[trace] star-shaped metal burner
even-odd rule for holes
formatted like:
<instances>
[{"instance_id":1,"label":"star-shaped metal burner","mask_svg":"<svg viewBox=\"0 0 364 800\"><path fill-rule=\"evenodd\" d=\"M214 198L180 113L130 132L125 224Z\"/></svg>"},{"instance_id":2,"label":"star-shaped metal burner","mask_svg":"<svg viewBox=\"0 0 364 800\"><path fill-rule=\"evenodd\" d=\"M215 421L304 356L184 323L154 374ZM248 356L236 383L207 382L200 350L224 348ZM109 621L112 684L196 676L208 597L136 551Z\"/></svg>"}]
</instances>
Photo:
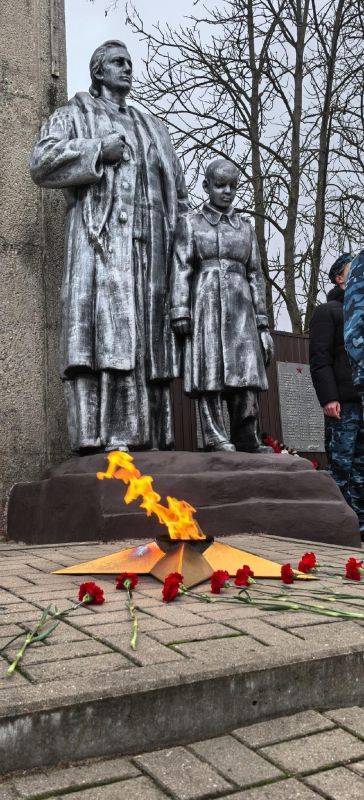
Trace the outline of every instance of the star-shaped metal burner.
<instances>
[{"instance_id":1,"label":"star-shaped metal burner","mask_svg":"<svg viewBox=\"0 0 364 800\"><path fill-rule=\"evenodd\" d=\"M251 553L212 539L201 540L173 541L163 537L144 545L124 549L112 554L90 561L57 570L55 574L96 575L107 574L116 575L122 572L134 572L138 574L150 574L163 582L169 573L178 572L184 576L184 585L189 588L209 579L213 572L219 569L224 569L234 576L239 568L248 565L256 578L270 578L281 579L281 565ZM296 571L296 578L307 579L313 577Z\"/></svg>"},{"instance_id":2,"label":"star-shaped metal burner","mask_svg":"<svg viewBox=\"0 0 364 800\"><path fill-rule=\"evenodd\" d=\"M237 570L248 565L256 578L281 578L281 565L256 555L225 544L205 535L194 518L195 510L188 502L167 496L167 506L160 503L160 495L152 488L153 480L151 476L143 476L133 463L133 457L128 453L116 451L108 454L109 465L107 470L96 475L101 479L118 479L128 486L124 499L127 504L139 498L143 499L140 507L144 509L147 515L155 514L162 525L166 526L169 534L162 535L151 543L121 550L113 554L56 571L56 574L96 575L103 574L117 575L122 572L134 572L140 574L151 574L162 582L171 572L178 572L183 575L184 585L188 588L207 580L217 569L225 570L232 576L236 575ZM296 571L296 576L303 579L313 577Z\"/></svg>"}]
</instances>

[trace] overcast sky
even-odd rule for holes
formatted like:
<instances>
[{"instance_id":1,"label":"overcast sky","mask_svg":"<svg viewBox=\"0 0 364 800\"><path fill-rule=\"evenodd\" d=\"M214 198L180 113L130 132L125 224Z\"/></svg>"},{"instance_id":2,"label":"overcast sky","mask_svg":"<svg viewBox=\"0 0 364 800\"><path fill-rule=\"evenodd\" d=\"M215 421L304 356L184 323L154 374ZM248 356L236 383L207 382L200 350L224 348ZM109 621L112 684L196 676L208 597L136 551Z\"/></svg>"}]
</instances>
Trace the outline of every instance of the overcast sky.
<instances>
[{"instance_id":1,"label":"overcast sky","mask_svg":"<svg viewBox=\"0 0 364 800\"><path fill-rule=\"evenodd\" d=\"M73 96L76 91L86 91L90 85L88 66L91 54L99 44L108 39L115 38L126 41L133 57L135 74L139 72L144 51L143 46L138 39L125 24L125 0L120 0L117 11L111 10L105 18L105 9L111 5L111 0L65 0L68 71L68 90L69 96ZM193 0L144 0L134 0L134 4L140 13L145 24L148 29L159 20L162 24L168 21L177 26L193 9Z\"/></svg>"},{"instance_id":2,"label":"overcast sky","mask_svg":"<svg viewBox=\"0 0 364 800\"><path fill-rule=\"evenodd\" d=\"M120 0L117 10L110 10L105 18L105 9L111 5L111 0L96 0L92 3L88 0L65 0L68 71L68 93L70 98L77 91L87 91L90 84L88 64L92 53L99 44L108 39L115 38L126 41L132 56L134 71L136 75L141 71L144 46L125 24L125 0ZM134 0L134 4L140 13L147 30L159 20L162 23L169 22L175 25L183 23L183 18L194 12L194 0L139 0ZM290 323L285 309L280 313L279 328L283 330L290 330Z\"/></svg>"}]
</instances>

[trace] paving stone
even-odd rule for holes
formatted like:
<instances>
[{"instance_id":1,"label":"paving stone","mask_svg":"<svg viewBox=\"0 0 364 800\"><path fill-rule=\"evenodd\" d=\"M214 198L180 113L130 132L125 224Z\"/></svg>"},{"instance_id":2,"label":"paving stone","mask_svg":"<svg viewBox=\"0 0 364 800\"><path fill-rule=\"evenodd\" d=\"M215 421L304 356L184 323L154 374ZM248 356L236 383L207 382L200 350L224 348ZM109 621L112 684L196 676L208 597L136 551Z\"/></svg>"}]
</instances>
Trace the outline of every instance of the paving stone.
<instances>
[{"instance_id":1,"label":"paving stone","mask_svg":"<svg viewBox=\"0 0 364 800\"><path fill-rule=\"evenodd\" d=\"M345 762L357 758L358 760L364 756L364 743L345 731L336 729L262 748L260 752L264 754L280 767L292 773L303 773L330 766L340 762Z\"/></svg>"},{"instance_id":2,"label":"paving stone","mask_svg":"<svg viewBox=\"0 0 364 800\"><path fill-rule=\"evenodd\" d=\"M257 748L270 744L286 741L290 739L333 728L335 724L329 719L314 710L309 710L289 716L285 716L275 719L247 726L234 730L233 733L239 740L252 747Z\"/></svg>"},{"instance_id":3,"label":"paving stone","mask_svg":"<svg viewBox=\"0 0 364 800\"><path fill-rule=\"evenodd\" d=\"M152 636L160 642L168 644L173 643L182 642L207 640L225 636L231 636L232 632L230 628L221 624L212 622L194 626L180 627L176 629L169 625L168 629L153 631Z\"/></svg>"},{"instance_id":4,"label":"paving stone","mask_svg":"<svg viewBox=\"0 0 364 800\"><path fill-rule=\"evenodd\" d=\"M17 602L6 607L6 612L5 610L4 616L13 615L14 622L16 613L21 618L22 612L26 613L31 612L32 614L36 614L40 615L41 611L37 606L31 604L21 600L17 597ZM1 617L3 618L3 613Z\"/></svg>"},{"instance_id":5,"label":"paving stone","mask_svg":"<svg viewBox=\"0 0 364 800\"><path fill-rule=\"evenodd\" d=\"M10 574L11 570L7 570L6 576L0 576L0 588L9 588L14 589L24 586L30 587L31 582L24 579L20 577L16 574L12 575Z\"/></svg>"},{"instance_id":6,"label":"paving stone","mask_svg":"<svg viewBox=\"0 0 364 800\"><path fill-rule=\"evenodd\" d=\"M128 630L130 630L130 619L128 616L128 619L121 622L117 621L110 622L109 624L96 624L88 626L83 630L90 635L95 635L107 639L109 636L122 635ZM137 612L138 622L138 628L140 632L151 632L163 630L172 632L176 629L172 625L162 620L152 618L145 616L141 616L139 612Z\"/></svg>"},{"instance_id":7,"label":"paving stone","mask_svg":"<svg viewBox=\"0 0 364 800\"><path fill-rule=\"evenodd\" d=\"M149 609L150 616L161 619L172 624L176 627L181 626L181 627L201 624L201 618L196 614L194 614L183 608L183 605L179 605L175 602L172 607L161 603L160 607Z\"/></svg>"},{"instance_id":8,"label":"paving stone","mask_svg":"<svg viewBox=\"0 0 364 800\"><path fill-rule=\"evenodd\" d=\"M89 638L85 641L43 645L42 647L37 649L33 646L27 649L23 659L23 663L26 668L31 665L50 662L59 662L65 659L70 659L95 655L99 655L103 653L111 653L107 646Z\"/></svg>"},{"instance_id":9,"label":"paving stone","mask_svg":"<svg viewBox=\"0 0 364 800\"><path fill-rule=\"evenodd\" d=\"M315 800L322 800L322 795L319 795L311 789L294 779L280 781L264 786L228 795L224 795L224 800ZM222 800L222 797L217 799Z\"/></svg>"},{"instance_id":10,"label":"paving stone","mask_svg":"<svg viewBox=\"0 0 364 800\"><path fill-rule=\"evenodd\" d=\"M111 672L117 670L130 668L134 665L120 653L107 654L85 657L83 658L64 660L57 662L51 662L42 664L32 665L26 670L36 682L46 682L52 680L65 680L75 675L84 676L91 675L100 672Z\"/></svg>"},{"instance_id":11,"label":"paving stone","mask_svg":"<svg viewBox=\"0 0 364 800\"><path fill-rule=\"evenodd\" d=\"M200 800L204 798L215 797L224 792L226 793L233 788L231 784L223 778L208 764L204 763L183 747L177 747L158 751L139 756L134 759L135 763L145 771L178 800Z\"/></svg>"},{"instance_id":12,"label":"paving stone","mask_svg":"<svg viewBox=\"0 0 364 800\"><path fill-rule=\"evenodd\" d=\"M326 712L326 716L333 720L341 726L358 736L364 737L364 709L356 706L349 708L344 708Z\"/></svg>"},{"instance_id":13,"label":"paving stone","mask_svg":"<svg viewBox=\"0 0 364 800\"><path fill-rule=\"evenodd\" d=\"M174 646L175 649L189 658L196 659L200 661L207 662L239 663L243 663L257 653L266 653L268 648L246 635L234 636L226 638L216 639L177 645Z\"/></svg>"},{"instance_id":14,"label":"paving stone","mask_svg":"<svg viewBox=\"0 0 364 800\"><path fill-rule=\"evenodd\" d=\"M243 619L244 620L251 618L257 618L267 614L267 612L261 609L255 608L250 608L246 606L237 608L233 605L229 606L223 603L221 607L202 606L199 616L211 621L211 617L215 621L217 621L228 624L237 620Z\"/></svg>"},{"instance_id":15,"label":"paving stone","mask_svg":"<svg viewBox=\"0 0 364 800\"><path fill-rule=\"evenodd\" d=\"M77 612L72 612L72 618L73 624L86 629L95 626L105 625L121 622L128 622L130 619L129 614L125 608L125 607L115 611L105 611L97 613L89 610L83 612L82 610L76 621L76 616ZM138 615L138 619L145 619L146 615L139 612ZM105 609L103 605L101 609Z\"/></svg>"},{"instance_id":16,"label":"paving stone","mask_svg":"<svg viewBox=\"0 0 364 800\"><path fill-rule=\"evenodd\" d=\"M61 599L67 600L69 598L74 601L77 601L78 587L71 586L60 588L52 586L36 586L32 585L31 587L22 589L21 592L22 597L28 600L32 600L41 602L44 600L50 603L56 603Z\"/></svg>"},{"instance_id":17,"label":"paving stone","mask_svg":"<svg viewBox=\"0 0 364 800\"><path fill-rule=\"evenodd\" d=\"M230 736L223 736L193 744L188 748L205 760L218 770L228 780L239 787L244 787L281 776L282 772L267 761Z\"/></svg>"},{"instance_id":18,"label":"paving stone","mask_svg":"<svg viewBox=\"0 0 364 800\"><path fill-rule=\"evenodd\" d=\"M93 785L102 782L109 781L119 778L120 780L135 777L140 774L137 769L129 759L123 757L99 762L86 763L80 766L75 766L45 771L41 771L13 779L13 785L21 798L27 798L31 795L35 795L80 787L87 785Z\"/></svg>"},{"instance_id":19,"label":"paving stone","mask_svg":"<svg viewBox=\"0 0 364 800\"><path fill-rule=\"evenodd\" d=\"M52 633L48 641L52 645L59 644L63 642L65 646L68 642L75 642L90 641L91 632L87 633L86 632L73 627L69 625L66 625L61 623Z\"/></svg>"},{"instance_id":20,"label":"paving stone","mask_svg":"<svg viewBox=\"0 0 364 800\"><path fill-rule=\"evenodd\" d=\"M357 644L364 644L364 630L354 622L350 621L327 623L321 625L319 629L319 634L317 629L312 627L301 627L297 634L308 642L318 642L322 648L348 645Z\"/></svg>"},{"instance_id":21,"label":"paving stone","mask_svg":"<svg viewBox=\"0 0 364 800\"><path fill-rule=\"evenodd\" d=\"M328 622L336 623L334 618L330 619L311 613L300 611L292 612L294 611L284 611L282 612L275 612L273 622L275 626L284 629L294 629L299 627L316 626L330 623ZM264 616L261 621L267 621L266 617ZM269 619L272 620L272 613Z\"/></svg>"},{"instance_id":22,"label":"paving stone","mask_svg":"<svg viewBox=\"0 0 364 800\"><path fill-rule=\"evenodd\" d=\"M236 620L231 622L231 625L235 628L250 635L262 643L268 645L273 645L279 647L287 647L289 648L297 645L297 637L280 629L274 628L275 627L261 620L242 620L239 622Z\"/></svg>"},{"instance_id":23,"label":"paving stone","mask_svg":"<svg viewBox=\"0 0 364 800\"><path fill-rule=\"evenodd\" d=\"M10 624L4 625L0 624L0 636L2 640L9 639L18 634L22 632L23 630L21 626L17 624Z\"/></svg>"},{"instance_id":24,"label":"paving stone","mask_svg":"<svg viewBox=\"0 0 364 800\"><path fill-rule=\"evenodd\" d=\"M122 637L112 637L109 641L115 645L127 657L132 658L134 662L142 666L164 663L167 662L184 661L184 657L171 648L161 644L153 639L142 633L138 639L137 649L133 651L130 646L130 640L131 630L129 626L129 632Z\"/></svg>"},{"instance_id":25,"label":"paving stone","mask_svg":"<svg viewBox=\"0 0 364 800\"><path fill-rule=\"evenodd\" d=\"M58 796L62 800L167 800L167 795L150 780L144 777L140 777L103 786L101 786L75 792L67 793L67 795Z\"/></svg>"},{"instance_id":26,"label":"paving stone","mask_svg":"<svg viewBox=\"0 0 364 800\"><path fill-rule=\"evenodd\" d=\"M8 692L10 690L15 687L18 688L29 685L29 680L27 680L27 677L18 671L16 671L10 676L6 675L6 671L11 662L0 657L0 691Z\"/></svg>"},{"instance_id":27,"label":"paving stone","mask_svg":"<svg viewBox=\"0 0 364 800\"><path fill-rule=\"evenodd\" d=\"M325 794L324 796L333 800L363 800L364 796L364 779L344 767L342 767L316 774L305 779L306 783Z\"/></svg>"},{"instance_id":28,"label":"paving stone","mask_svg":"<svg viewBox=\"0 0 364 800\"><path fill-rule=\"evenodd\" d=\"M349 765L347 767L360 775L364 777L364 759L363 761L355 762Z\"/></svg>"}]
</instances>

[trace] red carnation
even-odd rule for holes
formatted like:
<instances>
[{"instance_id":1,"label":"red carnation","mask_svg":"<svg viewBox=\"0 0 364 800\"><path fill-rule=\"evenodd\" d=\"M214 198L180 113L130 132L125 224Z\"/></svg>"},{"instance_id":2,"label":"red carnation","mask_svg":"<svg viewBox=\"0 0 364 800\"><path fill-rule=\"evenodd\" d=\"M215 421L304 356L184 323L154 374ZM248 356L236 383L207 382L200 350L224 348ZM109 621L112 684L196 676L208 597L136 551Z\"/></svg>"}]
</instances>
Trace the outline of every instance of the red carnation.
<instances>
[{"instance_id":1,"label":"red carnation","mask_svg":"<svg viewBox=\"0 0 364 800\"><path fill-rule=\"evenodd\" d=\"M315 459L311 459L311 462L315 470L318 470L319 468L319 464L317 460Z\"/></svg>"},{"instance_id":2,"label":"red carnation","mask_svg":"<svg viewBox=\"0 0 364 800\"><path fill-rule=\"evenodd\" d=\"M281 453L283 448L281 444L270 435L266 435L264 439L264 444L272 448L276 454L280 454Z\"/></svg>"},{"instance_id":3,"label":"red carnation","mask_svg":"<svg viewBox=\"0 0 364 800\"><path fill-rule=\"evenodd\" d=\"M317 565L317 561L316 556L314 552L306 552L301 558L298 565L298 570L306 574L316 569Z\"/></svg>"},{"instance_id":4,"label":"red carnation","mask_svg":"<svg viewBox=\"0 0 364 800\"><path fill-rule=\"evenodd\" d=\"M360 581L362 575L364 571L362 567L364 561L359 561L352 557L348 559L345 567L346 573L346 578L356 581Z\"/></svg>"},{"instance_id":5,"label":"red carnation","mask_svg":"<svg viewBox=\"0 0 364 800\"><path fill-rule=\"evenodd\" d=\"M219 594L222 588L225 587L228 582L230 577L228 572L224 570L216 570L211 576L211 592L215 594Z\"/></svg>"},{"instance_id":6,"label":"red carnation","mask_svg":"<svg viewBox=\"0 0 364 800\"><path fill-rule=\"evenodd\" d=\"M133 573L124 572L119 575L115 578L116 584L116 590L124 590L129 589L131 592L137 586L139 578L137 574ZM128 586L125 585L128 580Z\"/></svg>"},{"instance_id":7,"label":"red carnation","mask_svg":"<svg viewBox=\"0 0 364 800\"><path fill-rule=\"evenodd\" d=\"M102 589L93 582L89 581L81 584L79 588L79 592L78 596L79 600L85 604L90 604L100 605L105 602L104 593Z\"/></svg>"},{"instance_id":8,"label":"red carnation","mask_svg":"<svg viewBox=\"0 0 364 800\"><path fill-rule=\"evenodd\" d=\"M288 563L281 566L281 578L283 583L288 584L292 584L294 581L295 576L290 564Z\"/></svg>"},{"instance_id":9,"label":"red carnation","mask_svg":"<svg viewBox=\"0 0 364 800\"><path fill-rule=\"evenodd\" d=\"M237 570L236 576L234 582L236 586L245 587L249 586L253 581L254 577L254 573L248 565L244 565L243 568Z\"/></svg>"},{"instance_id":10,"label":"red carnation","mask_svg":"<svg viewBox=\"0 0 364 800\"><path fill-rule=\"evenodd\" d=\"M163 601L166 602L171 602L176 598L179 593L179 588L183 581L183 577L180 573L176 572L174 573L170 573L165 579L162 591Z\"/></svg>"}]
</instances>

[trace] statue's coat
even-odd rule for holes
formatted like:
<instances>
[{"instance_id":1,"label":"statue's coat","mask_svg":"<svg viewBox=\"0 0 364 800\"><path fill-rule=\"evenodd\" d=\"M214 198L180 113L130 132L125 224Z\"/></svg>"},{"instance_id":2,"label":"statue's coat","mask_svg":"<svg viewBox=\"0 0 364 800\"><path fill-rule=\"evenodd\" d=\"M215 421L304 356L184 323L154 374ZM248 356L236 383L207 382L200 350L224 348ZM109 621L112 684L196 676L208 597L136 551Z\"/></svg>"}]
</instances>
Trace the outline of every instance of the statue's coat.
<instances>
[{"instance_id":1,"label":"statue's coat","mask_svg":"<svg viewBox=\"0 0 364 800\"><path fill-rule=\"evenodd\" d=\"M42 127L30 159L31 176L39 186L63 189L67 202L67 217L65 263L61 295L61 332L60 365L61 376L66 379L84 368L95 370L133 370L135 366L136 332L132 246L136 168L134 158L116 165L100 163L101 138L113 133L112 121L102 100L80 92L64 106L58 109ZM170 327L168 290L171 250L174 233L179 215L187 210L187 194L181 167L175 154L166 127L156 119L128 106L135 123L139 144L143 151L148 213L146 295L146 359L149 380L166 380L178 374L178 356L175 337ZM124 220L117 229L107 226L115 200L114 187L116 170L121 170L127 188L123 198Z\"/></svg>"},{"instance_id":2,"label":"statue's coat","mask_svg":"<svg viewBox=\"0 0 364 800\"><path fill-rule=\"evenodd\" d=\"M221 391L225 389L252 388L263 390L268 388L263 355L258 330L268 328L265 294L265 287L256 235L250 223L234 210L224 215L206 204L199 211L188 213L178 224L175 240L171 287L171 319L191 318L192 334L186 338L184 352L184 373L185 391L192 394Z\"/></svg>"}]
</instances>

